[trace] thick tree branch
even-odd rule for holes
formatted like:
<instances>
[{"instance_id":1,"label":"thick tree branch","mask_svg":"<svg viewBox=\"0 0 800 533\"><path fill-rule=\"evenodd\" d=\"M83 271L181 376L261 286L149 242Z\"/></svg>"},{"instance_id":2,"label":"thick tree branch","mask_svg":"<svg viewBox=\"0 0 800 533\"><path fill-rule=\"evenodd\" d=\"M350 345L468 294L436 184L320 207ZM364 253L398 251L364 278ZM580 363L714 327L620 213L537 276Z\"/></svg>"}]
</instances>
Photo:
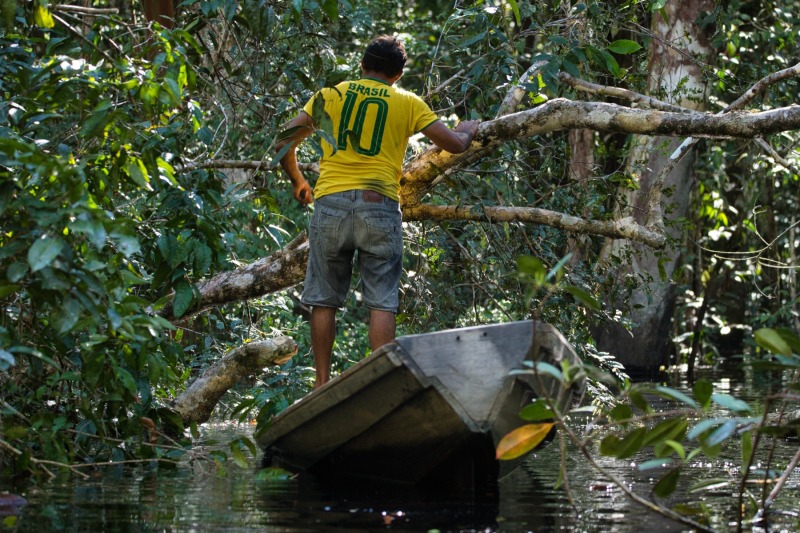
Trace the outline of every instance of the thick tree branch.
<instances>
[{"instance_id":1,"label":"thick tree branch","mask_svg":"<svg viewBox=\"0 0 800 533\"><path fill-rule=\"evenodd\" d=\"M585 81L575 77L565 72L560 72L558 76L560 80L577 90L592 94L596 94L633 102L640 103L657 110L684 113L697 111L672 104L664 102L655 98L622 88L605 86Z\"/></svg>"},{"instance_id":2,"label":"thick tree branch","mask_svg":"<svg viewBox=\"0 0 800 533\"><path fill-rule=\"evenodd\" d=\"M210 417L216 404L225 392L242 379L250 375L261 371L266 366L283 364L297 353L297 345L291 338L282 336L276 338L246 344L230 352L210 367L180 395L172 401L171 406L181 417L185 424L206 422Z\"/></svg>"},{"instance_id":3,"label":"thick tree branch","mask_svg":"<svg viewBox=\"0 0 800 533\"><path fill-rule=\"evenodd\" d=\"M198 284L197 288L200 296L198 304L192 307L182 318L197 314L207 309L236 301L251 299L291 287L304 279L308 255L308 246L306 234L304 232L282 249L247 266L221 274ZM170 320L174 320L173 302L171 300L162 310L160 315Z\"/></svg>"},{"instance_id":4,"label":"thick tree branch","mask_svg":"<svg viewBox=\"0 0 800 533\"><path fill-rule=\"evenodd\" d=\"M627 108L615 104L571 101L562 98L552 100L538 107L498 118L481 124L471 149L462 154L451 154L436 148L429 148L408 164L401 179L401 196L405 205L415 206L427 192L437 176L469 159L474 151L491 149L509 140L563 130L579 128L642 135L751 138L756 136L788 130L800 129L800 106L795 105L762 112L734 112L723 115L712 115L704 113L679 113Z\"/></svg>"},{"instance_id":5,"label":"thick tree branch","mask_svg":"<svg viewBox=\"0 0 800 533\"><path fill-rule=\"evenodd\" d=\"M650 231L635 223L632 218L606 221L589 220L543 209L533 208L490 206L442 206L419 205L403 209L403 220L467 220L489 222L521 222L543 224L567 231L600 235L614 238L634 240L655 248L664 247L665 237L661 233Z\"/></svg>"}]
</instances>

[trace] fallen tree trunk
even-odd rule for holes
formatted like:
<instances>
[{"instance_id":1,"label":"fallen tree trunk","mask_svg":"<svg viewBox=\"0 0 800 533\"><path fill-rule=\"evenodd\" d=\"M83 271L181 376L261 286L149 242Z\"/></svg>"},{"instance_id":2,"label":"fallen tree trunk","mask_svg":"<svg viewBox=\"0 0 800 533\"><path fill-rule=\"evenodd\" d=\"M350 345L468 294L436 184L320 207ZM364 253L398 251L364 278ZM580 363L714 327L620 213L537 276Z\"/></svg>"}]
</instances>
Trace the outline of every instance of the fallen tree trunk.
<instances>
[{"instance_id":1,"label":"fallen tree trunk","mask_svg":"<svg viewBox=\"0 0 800 533\"><path fill-rule=\"evenodd\" d=\"M297 353L297 345L291 338L282 336L244 345L230 352L210 367L180 395L172 401L171 406L180 416L185 424L207 422L222 395L238 382L247 376L257 372L267 366L283 364Z\"/></svg>"}]
</instances>

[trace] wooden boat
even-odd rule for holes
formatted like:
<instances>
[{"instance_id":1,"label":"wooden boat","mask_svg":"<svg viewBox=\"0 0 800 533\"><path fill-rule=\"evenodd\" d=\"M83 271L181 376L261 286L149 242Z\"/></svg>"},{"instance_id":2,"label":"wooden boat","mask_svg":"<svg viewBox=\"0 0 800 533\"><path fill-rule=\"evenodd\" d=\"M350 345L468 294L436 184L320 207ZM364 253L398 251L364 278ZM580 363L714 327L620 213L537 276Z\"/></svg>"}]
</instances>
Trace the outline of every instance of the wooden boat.
<instances>
[{"instance_id":1,"label":"wooden boat","mask_svg":"<svg viewBox=\"0 0 800 533\"><path fill-rule=\"evenodd\" d=\"M255 437L264 454L263 464L316 475L343 477L411 485L428 484L439 481L450 486L496 480L510 472L523 460L496 461L495 446L503 436L526 422L519 417L520 408L546 393L565 410L582 394L582 387L564 390L555 379L541 373L533 375L523 361L546 361L559 368L563 359L575 364L579 358L557 329L543 322L525 321L399 337L274 417L268 427ZM512 373L526 368L529 373Z\"/></svg>"}]
</instances>

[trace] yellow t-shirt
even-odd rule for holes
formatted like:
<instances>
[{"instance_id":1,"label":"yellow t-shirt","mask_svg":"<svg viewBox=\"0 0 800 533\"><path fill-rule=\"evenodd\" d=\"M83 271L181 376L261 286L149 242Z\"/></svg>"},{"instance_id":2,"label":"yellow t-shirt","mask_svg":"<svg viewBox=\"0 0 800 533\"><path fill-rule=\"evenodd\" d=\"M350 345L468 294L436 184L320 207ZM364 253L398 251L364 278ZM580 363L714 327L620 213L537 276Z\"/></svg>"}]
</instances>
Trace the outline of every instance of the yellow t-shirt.
<instances>
[{"instance_id":1,"label":"yellow t-shirt","mask_svg":"<svg viewBox=\"0 0 800 533\"><path fill-rule=\"evenodd\" d=\"M335 151L329 143L323 143L324 154L320 162L320 175L313 190L316 198L338 192L355 189L376 191L395 200L399 199L399 180L409 137L434 123L438 118L423 100L411 92L391 86L377 79L364 78L357 81L339 83L335 88L325 88L316 93L304 107L304 111L314 119L317 128L328 130L337 145ZM325 114L331 119L329 124L324 114L315 117L315 100L323 98ZM317 103L317 115L321 106Z\"/></svg>"}]
</instances>

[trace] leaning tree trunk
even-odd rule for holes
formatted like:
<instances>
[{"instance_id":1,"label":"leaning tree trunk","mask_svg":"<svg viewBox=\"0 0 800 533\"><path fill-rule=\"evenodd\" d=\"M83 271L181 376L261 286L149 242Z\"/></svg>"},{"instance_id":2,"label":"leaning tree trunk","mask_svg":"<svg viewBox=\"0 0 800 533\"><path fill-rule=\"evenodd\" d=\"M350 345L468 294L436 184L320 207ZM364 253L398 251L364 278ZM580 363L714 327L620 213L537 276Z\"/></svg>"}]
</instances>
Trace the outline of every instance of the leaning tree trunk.
<instances>
[{"instance_id":1,"label":"leaning tree trunk","mask_svg":"<svg viewBox=\"0 0 800 533\"><path fill-rule=\"evenodd\" d=\"M634 326L631 332L617 324L609 324L596 334L598 347L615 355L633 375L645 377L655 377L671 349L671 323L677 295L676 286L672 281L673 274L682 261L681 251L683 228L671 224L665 231L674 239L672 246L660 252L634 242L608 241L603 250L604 257L616 256L622 259L623 268L613 270L620 289L629 276L644 283L630 295L619 289L616 302L610 294L608 300L615 309L630 309ZM649 51L649 83L651 93L663 88L670 95L685 80L678 105L700 111L705 104L706 86L699 66L712 52L711 44L697 22L700 17L714 9L713 0L680 0L666 4L669 23L656 14L652 25L654 34ZM628 161L628 173L638 178L639 189L628 193L625 204L634 220L644 226L661 219L662 212L669 214L670 219L677 220L686 216L693 175L693 158L691 153L683 158L666 176L659 176L660 170L670 167L670 158L681 143L681 139L662 137L640 138ZM660 204L650 202L655 188L672 191L671 196L664 195ZM631 252L629 260L625 254Z\"/></svg>"}]
</instances>

